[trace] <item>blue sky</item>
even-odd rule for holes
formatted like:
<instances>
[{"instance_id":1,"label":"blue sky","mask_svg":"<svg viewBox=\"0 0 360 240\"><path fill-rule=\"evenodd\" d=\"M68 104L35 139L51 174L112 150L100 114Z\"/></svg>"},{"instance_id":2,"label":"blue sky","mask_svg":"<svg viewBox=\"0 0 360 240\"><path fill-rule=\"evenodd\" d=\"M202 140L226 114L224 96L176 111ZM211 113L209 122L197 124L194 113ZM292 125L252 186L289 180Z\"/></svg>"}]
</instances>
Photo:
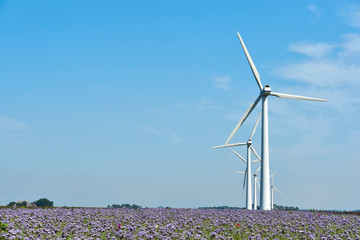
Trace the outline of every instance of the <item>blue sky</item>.
<instances>
[{"instance_id":1,"label":"blue sky","mask_svg":"<svg viewBox=\"0 0 360 240\"><path fill-rule=\"evenodd\" d=\"M258 95L258 89L236 34L239 30L259 71L263 85L270 84L274 91L329 99L328 103L306 102L273 98L269 99L270 169L276 174L275 185L284 193L274 195L276 204L305 208L340 209L359 209L360 194L358 190L360 162L359 92L360 88L360 5L358 1L156 1L0 1L0 157L1 163L0 186L0 205L19 200L34 201L42 197L50 199L58 206L104 206L115 203L132 203L152 207L162 206L183 207L216 206L220 205L245 206L245 193L242 189L242 176L235 174L234 170L245 170L245 165L235 155L226 149L210 149L211 146L223 144L241 116ZM246 140L259 112L258 106L234 138L233 142ZM260 129L253 138L255 148L260 152ZM244 149L238 148L239 153L245 155Z\"/></svg>"}]
</instances>

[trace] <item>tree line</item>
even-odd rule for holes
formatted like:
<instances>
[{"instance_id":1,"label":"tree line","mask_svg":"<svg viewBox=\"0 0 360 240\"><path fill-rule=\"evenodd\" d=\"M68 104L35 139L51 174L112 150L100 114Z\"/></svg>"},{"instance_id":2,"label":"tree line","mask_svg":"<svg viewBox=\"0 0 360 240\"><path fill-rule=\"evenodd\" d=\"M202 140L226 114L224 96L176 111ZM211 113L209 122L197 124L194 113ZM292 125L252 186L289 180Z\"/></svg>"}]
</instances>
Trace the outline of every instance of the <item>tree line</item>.
<instances>
[{"instance_id":1,"label":"tree line","mask_svg":"<svg viewBox=\"0 0 360 240\"><path fill-rule=\"evenodd\" d=\"M111 204L113 205L108 205L107 208L126 208L137 209L141 209L142 207L138 205L134 204L130 205L132 204L120 204L122 205L116 204Z\"/></svg>"},{"instance_id":2,"label":"tree line","mask_svg":"<svg viewBox=\"0 0 360 240\"><path fill-rule=\"evenodd\" d=\"M46 198L42 198L36 201L32 202L30 206L48 207L53 207L54 203L54 202L49 200ZM19 206L17 207L24 206L29 206L27 201L20 201L16 202L12 201L6 206Z\"/></svg>"}]
</instances>

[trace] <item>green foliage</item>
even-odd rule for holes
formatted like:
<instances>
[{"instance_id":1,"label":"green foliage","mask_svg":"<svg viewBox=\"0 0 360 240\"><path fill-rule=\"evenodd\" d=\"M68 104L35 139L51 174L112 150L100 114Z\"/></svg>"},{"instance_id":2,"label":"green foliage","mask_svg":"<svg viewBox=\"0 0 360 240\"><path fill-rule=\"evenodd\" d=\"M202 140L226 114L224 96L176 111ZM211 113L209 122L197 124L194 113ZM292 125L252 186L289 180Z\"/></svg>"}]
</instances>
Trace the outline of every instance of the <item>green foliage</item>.
<instances>
[{"instance_id":1,"label":"green foliage","mask_svg":"<svg viewBox=\"0 0 360 240\"><path fill-rule=\"evenodd\" d=\"M245 208L236 207L222 206L219 206L215 207L200 207L197 209L236 209L234 210L239 209L243 209Z\"/></svg>"},{"instance_id":2,"label":"green foliage","mask_svg":"<svg viewBox=\"0 0 360 240\"><path fill-rule=\"evenodd\" d=\"M27 202L23 201L23 202L16 203L15 206L17 206L22 207L27 206Z\"/></svg>"},{"instance_id":3,"label":"green foliage","mask_svg":"<svg viewBox=\"0 0 360 240\"><path fill-rule=\"evenodd\" d=\"M121 205L117 204L112 204L110 207L110 205L107 207L112 208L121 208Z\"/></svg>"},{"instance_id":4,"label":"green foliage","mask_svg":"<svg viewBox=\"0 0 360 240\"><path fill-rule=\"evenodd\" d=\"M126 208L137 209L141 209L142 207L138 205L134 204L130 205L131 204L121 204L123 205L116 204L112 204L111 206L109 205L106 207L111 208Z\"/></svg>"},{"instance_id":5,"label":"green foliage","mask_svg":"<svg viewBox=\"0 0 360 240\"><path fill-rule=\"evenodd\" d=\"M288 206L282 206L274 204L274 209L279 210L294 210L296 211L300 209L298 207Z\"/></svg>"},{"instance_id":6,"label":"green foliage","mask_svg":"<svg viewBox=\"0 0 360 240\"><path fill-rule=\"evenodd\" d=\"M36 206L47 207L53 207L53 201L51 201L45 198L42 198L32 203L36 204Z\"/></svg>"},{"instance_id":7,"label":"green foliage","mask_svg":"<svg viewBox=\"0 0 360 240\"><path fill-rule=\"evenodd\" d=\"M11 202L6 206L13 206L17 203L13 201Z\"/></svg>"},{"instance_id":8,"label":"green foliage","mask_svg":"<svg viewBox=\"0 0 360 240\"><path fill-rule=\"evenodd\" d=\"M4 223L3 224L0 220L0 233L2 231L6 231L7 233L7 229L8 225Z\"/></svg>"},{"instance_id":9,"label":"green foliage","mask_svg":"<svg viewBox=\"0 0 360 240\"><path fill-rule=\"evenodd\" d=\"M119 207L124 208L131 208L131 205L129 204L123 204Z\"/></svg>"},{"instance_id":10,"label":"green foliage","mask_svg":"<svg viewBox=\"0 0 360 240\"><path fill-rule=\"evenodd\" d=\"M142 207L138 205L134 204L132 204L131 208L136 209L141 209Z\"/></svg>"}]
</instances>

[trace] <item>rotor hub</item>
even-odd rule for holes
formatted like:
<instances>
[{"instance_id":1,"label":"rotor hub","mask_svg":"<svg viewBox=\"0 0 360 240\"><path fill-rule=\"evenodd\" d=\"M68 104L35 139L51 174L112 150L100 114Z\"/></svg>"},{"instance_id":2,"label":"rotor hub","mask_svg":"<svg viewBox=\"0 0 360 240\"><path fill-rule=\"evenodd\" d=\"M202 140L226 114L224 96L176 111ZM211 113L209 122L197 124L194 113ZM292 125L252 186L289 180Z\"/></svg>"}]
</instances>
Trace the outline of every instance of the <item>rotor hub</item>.
<instances>
[{"instance_id":1,"label":"rotor hub","mask_svg":"<svg viewBox=\"0 0 360 240\"><path fill-rule=\"evenodd\" d=\"M248 140L247 143L248 146L251 146L252 142L251 140Z\"/></svg>"},{"instance_id":2,"label":"rotor hub","mask_svg":"<svg viewBox=\"0 0 360 240\"><path fill-rule=\"evenodd\" d=\"M271 93L271 89L269 85L265 85L265 86L261 91L261 95L262 95L265 96L263 95L267 96Z\"/></svg>"}]
</instances>

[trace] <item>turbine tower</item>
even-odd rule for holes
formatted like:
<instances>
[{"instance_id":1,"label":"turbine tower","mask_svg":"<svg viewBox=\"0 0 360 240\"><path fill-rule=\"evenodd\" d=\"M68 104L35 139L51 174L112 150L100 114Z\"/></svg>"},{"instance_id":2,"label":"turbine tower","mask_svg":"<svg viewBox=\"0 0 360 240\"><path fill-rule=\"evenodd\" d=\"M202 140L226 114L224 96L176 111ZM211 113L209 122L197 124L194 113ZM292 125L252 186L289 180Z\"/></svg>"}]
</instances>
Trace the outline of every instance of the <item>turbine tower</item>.
<instances>
[{"instance_id":1,"label":"turbine tower","mask_svg":"<svg viewBox=\"0 0 360 240\"><path fill-rule=\"evenodd\" d=\"M281 195L281 193L274 185L274 177L276 173L274 173L270 175L270 178L272 178L271 189L271 209L274 209L273 206L274 201L272 200L274 199L273 196L273 191L274 189L280 193ZM257 173L261 167L259 167L259 169L253 174L254 178L254 182L256 182L258 187L260 188L260 184L259 186L258 181L261 181L261 179L257 178ZM254 205L256 202L256 194L255 196ZM255 207L254 209L256 209ZM256 189L255 190L256 192Z\"/></svg>"},{"instance_id":2,"label":"turbine tower","mask_svg":"<svg viewBox=\"0 0 360 240\"><path fill-rule=\"evenodd\" d=\"M238 123L228 138L223 146L225 147L233 144L228 144L229 142L240 127L256 106L261 99L262 101L262 128L261 151L261 178L260 201L260 206L262 210L271 210L270 196L269 161L269 156L268 115L268 96L275 96L281 98L301 100L327 102L327 100L323 99L300 96L282 93L272 92L270 86L266 85L263 87L260 80L260 76L257 70L239 33L237 32L240 41L248 62L252 71L260 91L260 93L254 103L252 103Z\"/></svg>"},{"instance_id":3,"label":"turbine tower","mask_svg":"<svg viewBox=\"0 0 360 240\"><path fill-rule=\"evenodd\" d=\"M250 210L252 209L252 203L251 182L251 163L255 163L256 162L261 161L260 157L252 146L252 138L255 133L257 127L261 116L261 111L255 125L254 126L252 131L247 142L243 143L238 143L226 145L227 146L223 145L212 147L213 148L222 148L227 147L235 154L247 164L247 167L245 171L244 182L243 188L244 188L246 183L246 208ZM243 145L247 145L247 160L246 160L239 154L230 147L235 146L241 146ZM256 155L257 159L258 160L252 161L251 160L251 150Z\"/></svg>"}]
</instances>

